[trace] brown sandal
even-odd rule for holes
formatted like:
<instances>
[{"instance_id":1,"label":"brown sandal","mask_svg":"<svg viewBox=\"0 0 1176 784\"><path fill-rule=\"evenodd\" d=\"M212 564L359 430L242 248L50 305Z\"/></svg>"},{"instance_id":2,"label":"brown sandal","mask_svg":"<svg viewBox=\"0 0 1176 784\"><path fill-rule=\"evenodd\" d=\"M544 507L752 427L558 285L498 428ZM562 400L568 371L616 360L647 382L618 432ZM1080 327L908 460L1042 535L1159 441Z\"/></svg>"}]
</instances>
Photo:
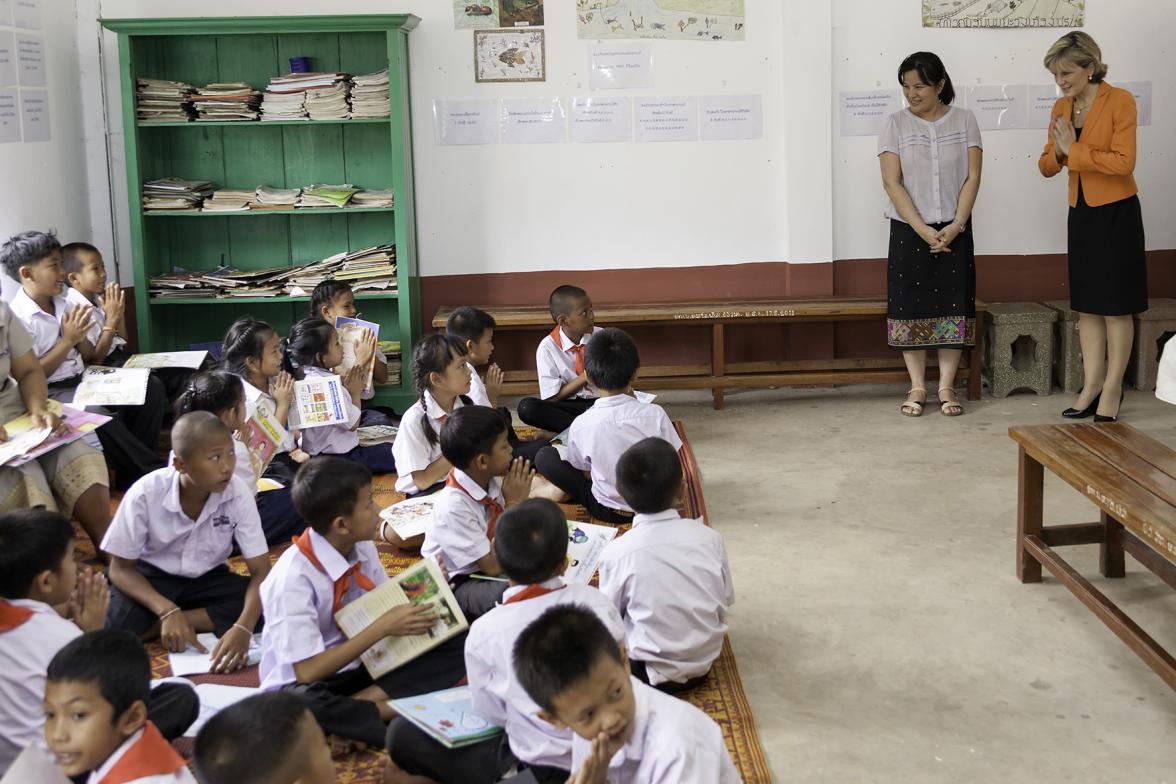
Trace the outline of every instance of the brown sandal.
<instances>
[{"instance_id":1,"label":"brown sandal","mask_svg":"<svg viewBox=\"0 0 1176 784\"><path fill-rule=\"evenodd\" d=\"M950 417L954 417L961 416L964 412L962 406L955 397L954 389L950 388L940 388L937 392L940 401L940 410L942 415ZM947 392L951 397L945 398L944 393Z\"/></svg>"},{"instance_id":2,"label":"brown sandal","mask_svg":"<svg viewBox=\"0 0 1176 784\"><path fill-rule=\"evenodd\" d=\"M900 407L900 411L904 416L913 417L918 417L922 415L924 405L926 401L926 390L921 388L913 388L907 392L907 398ZM911 398L921 393L922 400L916 400Z\"/></svg>"}]
</instances>

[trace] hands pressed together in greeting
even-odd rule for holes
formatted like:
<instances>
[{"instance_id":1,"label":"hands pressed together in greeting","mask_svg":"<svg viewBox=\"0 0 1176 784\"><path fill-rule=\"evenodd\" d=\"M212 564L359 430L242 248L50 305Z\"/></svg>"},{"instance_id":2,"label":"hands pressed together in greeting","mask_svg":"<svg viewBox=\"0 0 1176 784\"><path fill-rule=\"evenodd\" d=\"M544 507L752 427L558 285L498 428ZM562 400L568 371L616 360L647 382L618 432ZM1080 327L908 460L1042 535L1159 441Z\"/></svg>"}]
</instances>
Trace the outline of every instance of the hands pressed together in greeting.
<instances>
[{"instance_id":1,"label":"hands pressed together in greeting","mask_svg":"<svg viewBox=\"0 0 1176 784\"><path fill-rule=\"evenodd\" d=\"M1066 163L1071 146L1077 139L1077 133L1074 126L1067 117L1058 115L1052 122L1050 128L1050 136L1054 143L1055 157L1059 163Z\"/></svg>"}]
</instances>

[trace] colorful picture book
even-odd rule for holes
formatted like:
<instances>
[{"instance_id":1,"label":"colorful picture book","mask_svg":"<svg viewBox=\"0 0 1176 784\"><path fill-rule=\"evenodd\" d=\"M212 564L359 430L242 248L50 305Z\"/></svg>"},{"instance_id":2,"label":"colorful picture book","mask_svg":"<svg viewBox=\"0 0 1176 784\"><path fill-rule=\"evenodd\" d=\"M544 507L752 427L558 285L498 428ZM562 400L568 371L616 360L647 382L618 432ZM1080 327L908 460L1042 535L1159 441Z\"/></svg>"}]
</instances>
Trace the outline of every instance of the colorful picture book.
<instances>
[{"instance_id":1,"label":"colorful picture book","mask_svg":"<svg viewBox=\"0 0 1176 784\"><path fill-rule=\"evenodd\" d=\"M21 455L10 455L2 464L17 467L22 465L58 447L78 439L110 421L111 417L61 405L58 401L50 400L47 408L63 420L67 430L58 435L52 435L40 440L34 446L26 446ZM27 413L4 424L4 428L11 442L27 432L35 430L31 416ZM35 436L29 440L37 440Z\"/></svg>"},{"instance_id":2,"label":"colorful picture book","mask_svg":"<svg viewBox=\"0 0 1176 784\"><path fill-rule=\"evenodd\" d=\"M462 748L501 734L503 730L473 712L471 695L467 685L430 693L391 700L389 704L398 714L447 748Z\"/></svg>"},{"instance_id":3,"label":"colorful picture book","mask_svg":"<svg viewBox=\"0 0 1176 784\"><path fill-rule=\"evenodd\" d=\"M256 406L253 416L246 420L238 434L238 438L246 447L249 453L255 476L260 477L276 453L281 450L281 445L290 435L266 406Z\"/></svg>"},{"instance_id":4,"label":"colorful picture book","mask_svg":"<svg viewBox=\"0 0 1176 784\"><path fill-rule=\"evenodd\" d=\"M75 392L73 404L79 406L105 406L142 405L145 401L150 370L144 369L135 369L101 366L90 366L84 371L82 379Z\"/></svg>"},{"instance_id":5,"label":"colorful picture book","mask_svg":"<svg viewBox=\"0 0 1176 784\"><path fill-rule=\"evenodd\" d=\"M335 318L335 325L343 352L343 359L341 363L335 370L338 375L343 376L351 370L357 363L357 349L369 330L378 339L380 324L360 319L340 316ZM373 376L375 360L374 352L367 364L367 372L364 388L365 392L373 389Z\"/></svg>"},{"instance_id":6,"label":"colorful picture book","mask_svg":"<svg viewBox=\"0 0 1176 784\"><path fill-rule=\"evenodd\" d=\"M361 659L371 676L377 678L403 665L467 629L469 625L435 560L424 559L395 577L340 609L335 615L336 622L345 635L352 639L390 609L407 604L435 606L439 616L433 626L425 635L386 637L363 653Z\"/></svg>"},{"instance_id":7,"label":"colorful picture book","mask_svg":"<svg viewBox=\"0 0 1176 784\"><path fill-rule=\"evenodd\" d=\"M144 368L148 369L165 368L186 368L194 370L200 368L208 354L207 350L192 350L139 354L132 355L122 367L127 368Z\"/></svg>"},{"instance_id":8,"label":"colorful picture book","mask_svg":"<svg viewBox=\"0 0 1176 784\"><path fill-rule=\"evenodd\" d=\"M617 535L618 529L608 526L570 521L567 521L569 536L569 542L567 555L568 566L563 579L568 582L588 584L596 573L605 548Z\"/></svg>"},{"instance_id":9,"label":"colorful picture book","mask_svg":"<svg viewBox=\"0 0 1176 784\"><path fill-rule=\"evenodd\" d=\"M380 514L381 519L391 526L402 539L406 539L424 534L426 525L432 514L435 500L435 496L417 496L392 505L382 510Z\"/></svg>"},{"instance_id":10,"label":"colorful picture book","mask_svg":"<svg viewBox=\"0 0 1176 784\"><path fill-rule=\"evenodd\" d=\"M300 430L346 422L348 418L347 405L350 395L344 387L339 375L309 377L294 383L294 394L289 413L289 422L292 429Z\"/></svg>"}]
</instances>

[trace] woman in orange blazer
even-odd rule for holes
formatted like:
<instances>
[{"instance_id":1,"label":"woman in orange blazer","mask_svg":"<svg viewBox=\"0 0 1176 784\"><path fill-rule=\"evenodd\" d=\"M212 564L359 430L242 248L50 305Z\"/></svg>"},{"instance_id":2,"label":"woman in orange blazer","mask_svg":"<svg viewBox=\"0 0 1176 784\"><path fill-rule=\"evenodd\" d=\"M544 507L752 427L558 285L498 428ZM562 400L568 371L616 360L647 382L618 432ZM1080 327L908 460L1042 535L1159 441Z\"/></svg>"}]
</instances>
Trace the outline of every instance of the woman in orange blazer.
<instances>
[{"instance_id":1,"label":"woman in orange blazer","mask_svg":"<svg viewBox=\"0 0 1176 784\"><path fill-rule=\"evenodd\" d=\"M1136 106L1132 93L1104 82L1107 70L1096 42L1084 32L1070 32L1057 41L1044 57L1045 66L1052 72L1063 96L1053 106L1048 141L1039 160L1039 169L1047 178L1069 168L1068 258L1071 307L1079 313L1079 333L1084 366L1084 384L1075 406L1061 412L1065 418L1078 419L1094 416L1096 422L1117 420L1122 398L1122 385L1133 342L1133 315L1147 310L1147 278L1141 210L1133 175L1136 161Z\"/></svg>"}]
</instances>

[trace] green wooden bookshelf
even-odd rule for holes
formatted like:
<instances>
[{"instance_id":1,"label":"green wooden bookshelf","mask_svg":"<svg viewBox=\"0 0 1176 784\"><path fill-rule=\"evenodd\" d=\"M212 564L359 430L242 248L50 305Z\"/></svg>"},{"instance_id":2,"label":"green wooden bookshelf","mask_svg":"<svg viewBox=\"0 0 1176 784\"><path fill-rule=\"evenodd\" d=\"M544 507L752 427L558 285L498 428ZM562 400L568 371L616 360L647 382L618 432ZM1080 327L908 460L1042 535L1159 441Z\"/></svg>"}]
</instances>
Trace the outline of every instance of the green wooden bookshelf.
<instances>
[{"instance_id":1,"label":"green wooden bookshelf","mask_svg":"<svg viewBox=\"0 0 1176 784\"><path fill-rule=\"evenodd\" d=\"M246 314L268 321L282 332L308 313L308 297L148 298L149 277L179 268L208 271L224 264L243 270L309 263L338 253L381 244L396 245L397 289L393 292L360 292L362 317L381 324L380 340L400 340L404 361L400 384L377 387L376 400L403 412L415 399L407 367L420 322L419 286L413 183L407 35L420 21L413 15L352 15L338 16L141 19L104 19L101 24L118 34L137 324L142 351L173 350L220 339L233 320ZM199 87L207 83L244 81L261 90L273 76L289 72L288 58L309 55L314 70L365 74L389 67L391 117L320 121L136 122L135 83L137 77L179 80ZM223 188L299 187L317 183L350 183L365 189L393 189L394 208L295 209L226 213L143 211L142 182L165 176L208 180Z\"/></svg>"}]
</instances>

